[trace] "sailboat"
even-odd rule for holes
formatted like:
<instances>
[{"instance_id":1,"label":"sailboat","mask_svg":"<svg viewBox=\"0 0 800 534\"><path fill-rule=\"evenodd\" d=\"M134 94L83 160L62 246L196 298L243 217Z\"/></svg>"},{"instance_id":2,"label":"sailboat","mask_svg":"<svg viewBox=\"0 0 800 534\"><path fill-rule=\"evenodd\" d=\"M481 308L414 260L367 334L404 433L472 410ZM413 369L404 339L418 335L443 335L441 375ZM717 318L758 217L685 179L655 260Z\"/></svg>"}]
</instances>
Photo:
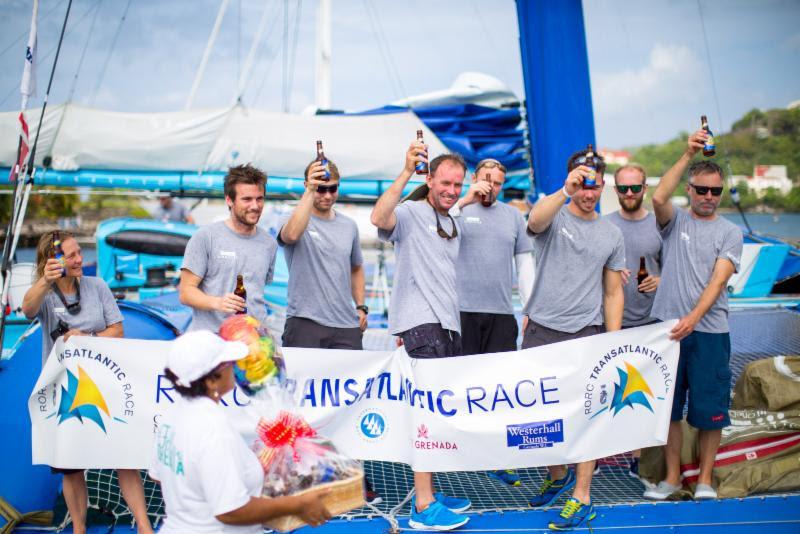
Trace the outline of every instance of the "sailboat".
<instances>
[{"instance_id":1,"label":"sailboat","mask_svg":"<svg viewBox=\"0 0 800 534\"><path fill-rule=\"evenodd\" d=\"M247 109L238 102L221 109L150 114L105 112L68 104L49 108L38 130L50 132L37 153L36 186L122 187L185 194L220 195L225 167L240 162L251 162L269 169L268 193L275 199L291 198L302 191L302 164L308 157L312 140L322 138L347 176L342 185L342 196L354 201L373 201L396 175L396 148L408 144L409 133L422 129L432 152L441 153L448 149L465 153L472 166L483 157L497 157L511 168L505 198L535 198L561 187L563 162L573 147L595 141L581 1L570 0L553 4L520 0L517 4L527 99L520 101L492 79L477 74L462 76L450 90L421 96L366 112L292 116ZM107 221L98 228L98 274L121 289L133 287L146 293L141 302L121 301L128 335L168 340L185 329L191 317L161 285L161 274L179 261L180 242L192 233L190 226L172 227L127 219ZM603 476L598 477L596 499L604 530L674 528L689 531L713 525L755 532L767 525L778 531L794 531L800 523L800 497L796 493L711 503L641 504L641 485L627 476L625 457L603 461ZM10 359L3 362L0 380L8 405L0 422L1 434L14 437L0 446L5 465L0 495L22 513L51 508L59 482L41 466L30 466L30 434L25 407L39 369L39 333L35 324L16 346ZM481 512L473 516L469 528L487 531L539 529L555 515L555 510L527 510L527 492L490 484L481 473L458 473L438 479L442 489L458 487L466 491ZM402 528L407 515L410 486L408 467L376 462L366 467L384 498L384 504L330 522L322 531L363 532ZM759 243L741 277L732 282L732 294L746 298L766 300L798 251L781 243ZM15 162L16 114L0 114L0 166ZM142 246L142 235L132 240L124 232L144 232L154 239L174 240L177 249L160 255ZM532 492L541 476L541 470L523 470L523 486ZM116 506L119 495L93 493L97 505ZM108 473L91 473L95 488L114 482ZM278 307L280 294L272 294L270 302ZM572 30L570 40L563 40L565 27ZM148 496L155 498L155 487L147 486ZM567 72L573 83L560 83Z\"/></svg>"}]
</instances>

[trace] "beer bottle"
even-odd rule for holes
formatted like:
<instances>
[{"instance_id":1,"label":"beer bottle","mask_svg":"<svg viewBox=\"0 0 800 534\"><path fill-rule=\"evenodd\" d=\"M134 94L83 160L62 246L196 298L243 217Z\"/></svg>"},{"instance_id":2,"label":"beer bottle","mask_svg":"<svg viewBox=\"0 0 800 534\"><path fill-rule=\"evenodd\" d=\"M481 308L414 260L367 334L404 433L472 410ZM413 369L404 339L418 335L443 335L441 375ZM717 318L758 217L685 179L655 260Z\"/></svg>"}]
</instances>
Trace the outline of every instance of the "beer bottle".
<instances>
[{"instance_id":1,"label":"beer bottle","mask_svg":"<svg viewBox=\"0 0 800 534\"><path fill-rule=\"evenodd\" d=\"M645 258L643 255L640 259L640 264L639 269L637 275L637 286L641 284L649 275L646 266L645 262ZM643 292L640 288L638 292Z\"/></svg>"},{"instance_id":2,"label":"beer bottle","mask_svg":"<svg viewBox=\"0 0 800 534\"><path fill-rule=\"evenodd\" d=\"M584 180L583 186L587 188L592 188L596 187L596 177L595 154L594 149L592 144L588 144L587 151L585 157L585 161L584 165L590 169L589 174Z\"/></svg>"},{"instance_id":3,"label":"beer bottle","mask_svg":"<svg viewBox=\"0 0 800 534\"><path fill-rule=\"evenodd\" d=\"M53 242L54 256L61 266L61 277L66 277L66 264L59 232L55 231L53 234Z\"/></svg>"},{"instance_id":4,"label":"beer bottle","mask_svg":"<svg viewBox=\"0 0 800 534\"><path fill-rule=\"evenodd\" d=\"M703 155L706 157L713 157L715 154L715 143L713 134L708 125L707 117L703 114L701 117L701 126L703 130L705 130L708 135L703 148Z\"/></svg>"},{"instance_id":5,"label":"beer bottle","mask_svg":"<svg viewBox=\"0 0 800 534\"><path fill-rule=\"evenodd\" d=\"M489 194L485 195L481 195L481 205L484 207L490 207L495 202L493 189ZM487 172L484 177L484 181L491 183L491 175Z\"/></svg>"},{"instance_id":6,"label":"beer bottle","mask_svg":"<svg viewBox=\"0 0 800 534\"><path fill-rule=\"evenodd\" d=\"M315 161L320 162L324 168L325 174L322 178L323 181L329 181L331 177L329 163L324 153L322 144L322 140L317 140L316 143L317 156Z\"/></svg>"},{"instance_id":7,"label":"beer bottle","mask_svg":"<svg viewBox=\"0 0 800 534\"><path fill-rule=\"evenodd\" d=\"M246 304L247 297L247 293L243 281L243 277L240 273L237 277L237 283L233 293L237 296L243 299ZM236 312L238 314L247 314L247 307L245 306L244 310Z\"/></svg>"},{"instance_id":8,"label":"beer bottle","mask_svg":"<svg viewBox=\"0 0 800 534\"><path fill-rule=\"evenodd\" d=\"M426 175L429 173L428 164L427 162L417 162L415 168L416 174L421 175ZM424 144L423 135L423 130L417 130L417 141Z\"/></svg>"}]
</instances>

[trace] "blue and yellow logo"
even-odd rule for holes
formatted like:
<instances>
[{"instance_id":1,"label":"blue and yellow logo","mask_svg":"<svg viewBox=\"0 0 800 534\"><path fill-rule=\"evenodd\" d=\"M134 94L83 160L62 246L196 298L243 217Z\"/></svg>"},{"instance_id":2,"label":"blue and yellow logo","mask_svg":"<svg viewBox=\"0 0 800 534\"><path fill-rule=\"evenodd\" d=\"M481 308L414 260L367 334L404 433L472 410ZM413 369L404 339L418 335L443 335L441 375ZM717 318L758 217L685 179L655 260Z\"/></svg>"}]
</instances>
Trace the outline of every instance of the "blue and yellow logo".
<instances>
[{"instance_id":1,"label":"blue and yellow logo","mask_svg":"<svg viewBox=\"0 0 800 534\"><path fill-rule=\"evenodd\" d=\"M105 433L106 429L100 412L105 413L107 417L111 417L106 401L95 383L82 367L78 366L78 376L76 377L71 371L67 370L67 387L61 386L61 396L58 410L54 415L58 416L60 424L72 418L76 418L82 423L87 419L96 423Z\"/></svg>"},{"instance_id":2,"label":"blue and yellow logo","mask_svg":"<svg viewBox=\"0 0 800 534\"><path fill-rule=\"evenodd\" d=\"M632 408L636 404L642 405L652 412L652 407L647 397L655 398L647 382L638 370L628 362L624 362L627 372L618 367L619 383L614 382L614 392L611 404L611 411L614 416L626 407Z\"/></svg>"}]
</instances>

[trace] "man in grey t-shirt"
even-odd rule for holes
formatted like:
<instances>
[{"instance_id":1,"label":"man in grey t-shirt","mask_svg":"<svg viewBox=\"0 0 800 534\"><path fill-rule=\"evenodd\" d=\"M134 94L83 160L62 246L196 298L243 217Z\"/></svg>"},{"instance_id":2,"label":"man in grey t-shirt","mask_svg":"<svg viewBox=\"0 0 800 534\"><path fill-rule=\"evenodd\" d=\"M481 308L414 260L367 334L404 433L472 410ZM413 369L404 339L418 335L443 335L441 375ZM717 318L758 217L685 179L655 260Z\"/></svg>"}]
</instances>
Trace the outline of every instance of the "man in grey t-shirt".
<instances>
[{"instance_id":1,"label":"man in grey t-shirt","mask_svg":"<svg viewBox=\"0 0 800 534\"><path fill-rule=\"evenodd\" d=\"M365 280L358 228L354 221L333 208L337 199L340 177L338 169L333 162L328 161L330 180L324 181L325 169L320 161L313 161L305 170L305 191L298 205L281 227L278 238L279 245L283 245L289 272L287 318L283 334L283 345L289 347L345 349L362 350L362 332L366 329L368 309L365 304Z\"/></svg>"},{"instance_id":2,"label":"man in grey t-shirt","mask_svg":"<svg viewBox=\"0 0 800 534\"><path fill-rule=\"evenodd\" d=\"M193 318L188 330L206 329L216 332L226 318L235 313L248 313L263 323L267 317L264 286L272 280L278 243L265 231L257 226L263 209L267 176L263 172L248 164L230 168L224 183L225 198L230 214L228 219L202 228L194 234L187 245L181 270L179 293L181 302L193 308ZM242 275L247 295L246 301L233 293L237 280L237 275Z\"/></svg>"},{"instance_id":3,"label":"man in grey t-shirt","mask_svg":"<svg viewBox=\"0 0 800 534\"><path fill-rule=\"evenodd\" d=\"M188 209L183 204L169 196L163 196L159 198L159 206L154 210L152 215L154 219L164 222L185 222L189 224L195 224L194 220Z\"/></svg>"},{"instance_id":4,"label":"man in grey t-shirt","mask_svg":"<svg viewBox=\"0 0 800 534\"><path fill-rule=\"evenodd\" d=\"M715 499L717 494L712 485L712 472L721 437L721 429L730 424L728 411L730 398L730 340L728 324L727 284L731 276L738 270L743 247L743 235L737 227L716 213L723 190L723 170L708 159L689 164L708 138L708 133L701 129L689 137L686 150L679 160L663 176L653 197L653 204L657 223L664 240L664 256L662 282L653 304L652 315L661 320L680 318L670 337L680 341L680 359L675 382L671 421L665 450L666 478L655 487L645 492L645 498L663 500L680 488L680 454L682 442L682 421L687 392L689 397L687 422L699 430L699 471L694 499ZM678 209L671 202L671 198L688 166L688 181L686 188L690 210Z\"/></svg>"},{"instance_id":5,"label":"man in grey t-shirt","mask_svg":"<svg viewBox=\"0 0 800 534\"><path fill-rule=\"evenodd\" d=\"M505 181L506 167L496 160L486 159L477 164L472 182L484 181L491 184L492 192L490 196L464 208L461 218L462 235L458 261L459 268L458 291L463 354L491 353L517 350L518 328L512 305L512 292L514 264L516 259L521 301L525 304L533 282L532 242L527 234L525 220L517 209L497 200Z\"/></svg>"},{"instance_id":6,"label":"man in grey t-shirt","mask_svg":"<svg viewBox=\"0 0 800 534\"><path fill-rule=\"evenodd\" d=\"M376 203L371 216L371 222L379 228L379 238L395 244L395 266L393 290L389 313L389 331L402 338L407 353L412 357L444 357L460 355L461 349L455 267L459 252L460 232L452 213L454 207L458 217L461 208L476 201L478 193L490 194L490 184L483 182L473 184L466 196L459 200L467 166L460 155L450 154L439 156L431 161L425 185L414 191L407 202L400 204L402 193L418 164L427 165L427 147L418 140L409 147L403 171ZM421 529L447 530L464 525L470 518L459 513L469 508L470 501L433 493L432 473L414 472L414 483L416 494L412 501L410 527Z\"/></svg>"},{"instance_id":7,"label":"man in grey t-shirt","mask_svg":"<svg viewBox=\"0 0 800 534\"><path fill-rule=\"evenodd\" d=\"M583 150L572 154L567 163L568 174L563 187L558 191L539 200L529 215L528 229L534 237L534 246L537 259L537 274L532 293L523 312L529 318L523 337L522 348L529 348L621 329L624 304L621 273L625 267L624 239L619 229L596 213L595 209L603 188L604 161L599 155ZM574 486L574 490L559 519L550 523L552 529L570 529L585 525L596 516L591 502L590 488L595 461L578 463L575 473L564 466L551 466L540 491L530 502L532 506L540 507L550 505L562 494ZM586 185L583 180L596 173L596 185ZM570 199L569 205L563 206Z\"/></svg>"},{"instance_id":8,"label":"man in grey t-shirt","mask_svg":"<svg viewBox=\"0 0 800 534\"><path fill-rule=\"evenodd\" d=\"M662 238L656 227L654 215L646 210L642 205L647 188L645 170L640 166L633 163L618 168L614 175L615 189L621 210L606 215L605 219L617 226L623 234L626 256L626 268L623 272L625 303L622 327L627 328L638 326L658 321L651 316L651 310L660 279ZM637 275L643 257L648 276L639 284Z\"/></svg>"}]
</instances>

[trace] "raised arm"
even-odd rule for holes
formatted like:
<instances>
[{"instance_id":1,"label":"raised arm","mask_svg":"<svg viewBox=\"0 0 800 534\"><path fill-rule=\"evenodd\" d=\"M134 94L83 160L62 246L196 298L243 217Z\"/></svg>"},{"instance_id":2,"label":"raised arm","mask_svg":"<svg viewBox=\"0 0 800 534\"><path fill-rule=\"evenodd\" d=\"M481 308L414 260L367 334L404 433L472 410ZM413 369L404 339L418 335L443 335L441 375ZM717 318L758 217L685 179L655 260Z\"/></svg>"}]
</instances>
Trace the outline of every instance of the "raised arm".
<instances>
[{"instance_id":1,"label":"raised arm","mask_svg":"<svg viewBox=\"0 0 800 534\"><path fill-rule=\"evenodd\" d=\"M565 203L567 199L576 193L582 186L584 178L589 175L589 169L584 166L578 166L569 173L565 181L563 188L558 191L539 200L533 207L529 216L528 223L528 228L532 233L537 234L544 232L550 225L558 212Z\"/></svg>"},{"instance_id":2,"label":"raised arm","mask_svg":"<svg viewBox=\"0 0 800 534\"><path fill-rule=\"evenodd\" d=\"M406 154L405 165L401 173L394 181L390 187L380 196L373 209L371 215L371 223L380 229L387 231L392 231L396 225L397 220L394 211L401 199L403 191L414 172L417 162L427 162L427 146L420 142L415 141L410 146Z\"/></svg>"},{"instance_id":3,"label":"raised arm","mask_svg":"<svg viewBox=\"0 0 800 534\"><path fill-rule=\"evenodd\" d=\"M306 229L309 222L313 206L314 197L318 187L325 184L321 179L325 174L325 170L321 162L316 162L309 168L308 177L304 193L301 198L299 203L288 220L283 226L280 231L280 238L283 243L291 245L295 243L299 240Z\"/></svg>"},{"instance_id":4,"label":"raised arm","mask_svg":"<svg viewBox=\"0 0 800 534\"><path fill-rule=\"evenodd\" d=\"M674 208L671 201L671 197L679 185L682 177L697 152L703 148L707 133L702 129L697 131L688 138L687 144L687 148L683 154L678 160L661 178L652 198L653 205L655 214L659 227L663 227L674 217Z\"/></svg>"},{"instance_id":5,"label":"raised arm","mask_svg":"<svg viewBox=\"0 0 800 534\"><path fill-rule=\"evenodd\" d=\"M24 315L29 319L33 319L38 313L46 295L52 286L61 276L62 265L53 258L49 258L45 265L43 276L36 281L28 290L24 296L21 308Z\"/></svg>"}]
</instances>

